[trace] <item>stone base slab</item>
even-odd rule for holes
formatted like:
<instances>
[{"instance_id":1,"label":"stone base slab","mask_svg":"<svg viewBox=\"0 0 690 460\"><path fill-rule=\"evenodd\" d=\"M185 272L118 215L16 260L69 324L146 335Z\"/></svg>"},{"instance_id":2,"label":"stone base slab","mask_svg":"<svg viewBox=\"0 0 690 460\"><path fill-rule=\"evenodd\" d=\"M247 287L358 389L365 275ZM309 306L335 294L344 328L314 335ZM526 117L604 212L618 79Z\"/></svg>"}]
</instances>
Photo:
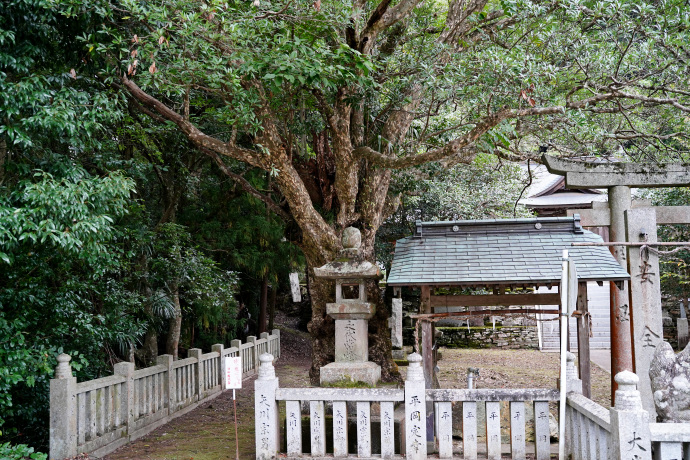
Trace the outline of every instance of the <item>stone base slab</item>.
<instances>
[{"instance_id":1,"label":"stone base slab","mask_svg":"<svg viewBox=\"0 0 690 460\"><path fill-rule=\"evenodd\" d=\"M375 314L376 310L375 305L370 303L352 300L346 300L338 303L327 303L326 308L327 314L336 320L368 320Z\"/></svg>"},{"instance_id":2,"label":"stone base slab","mask_svg":"<svg viewBox=\"0 0 690 460\"><path fill-rule=\"evenodd\" d=\"M365 362L357 363L353 362L345 363L331 363L325 366L320 369L320 384L329 383L335 383L344 380L354 382L360 381L373 386L377 385L381 378L381 370L380 366L372 362Z\"/></svg>"}]
</instances>

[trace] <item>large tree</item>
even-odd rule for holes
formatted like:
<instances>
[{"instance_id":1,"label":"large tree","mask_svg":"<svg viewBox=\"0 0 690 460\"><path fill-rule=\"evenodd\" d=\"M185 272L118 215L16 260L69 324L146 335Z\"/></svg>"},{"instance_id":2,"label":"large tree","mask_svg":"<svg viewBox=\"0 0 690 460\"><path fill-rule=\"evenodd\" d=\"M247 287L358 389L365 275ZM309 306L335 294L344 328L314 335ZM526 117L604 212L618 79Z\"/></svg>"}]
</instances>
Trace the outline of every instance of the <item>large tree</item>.
<instances>
[{"instance_id":1,"label":"large tree","mask_svg":"<svg viewBox=\"0 0 690 460\"><path fill-rule=\"evenodd\" d=\"M595 153L625 152L637 159L682 156L690 102L687 80L690 24L684 0L617 1L563 0L349 1L293 1L167 0L151 3L128 0L113 1L55 0L69 16L96 9L103 17L102 31L85 36L84 60L103 59L102 77L123 88L142 112L182 133L232 179L299 231L299 243L311 269L332 260L341 248L339 234L350 225L362 229L364 258L373 259L376 232L396 206L397 197L389 188L393 171L441 161L444 165L470 162L480 150L510 159L527 158L538 144L560 152ZM333 295L333 286L314 279L310 270L313 350L312 380L318 380L318 368L333 359L333 323L325 313L325 304ZM391 377L386 307L372 285L371 293L379 309L370 323L370 356L382 365L384 378ZM270 173L273 189L258 190L230 167L238 161Z\"/></svg>"}]
</instances>

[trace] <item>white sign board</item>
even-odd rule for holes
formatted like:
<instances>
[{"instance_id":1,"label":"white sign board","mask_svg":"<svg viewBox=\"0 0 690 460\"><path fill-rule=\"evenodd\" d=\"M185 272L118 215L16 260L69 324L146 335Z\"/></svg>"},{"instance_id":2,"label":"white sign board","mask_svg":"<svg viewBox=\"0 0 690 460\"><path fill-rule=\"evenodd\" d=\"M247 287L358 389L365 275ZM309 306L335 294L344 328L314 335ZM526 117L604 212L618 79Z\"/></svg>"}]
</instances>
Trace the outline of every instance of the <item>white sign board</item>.
<instances>
[{"instance_id":1,"label":"white sign board","mask_svg":"<svg viewBox=\"0 0 690 460\"><path fill-rule=\"evenodd\" d=\"M289 277L293 302L301 302L301 292L299 282L299 277L298 273L294 272L290 273Z\"/></svg>"},{"instance_id":2,"label":"white sign board","mask_svg":"<svg viewBox=\"0 0 690 460\"><path fill-rule=\"evenodd\" d=\"M241 356L235 357L226 357L225 362L225 389L242 389L242 367Z\"/></svg>"}]
</instances>

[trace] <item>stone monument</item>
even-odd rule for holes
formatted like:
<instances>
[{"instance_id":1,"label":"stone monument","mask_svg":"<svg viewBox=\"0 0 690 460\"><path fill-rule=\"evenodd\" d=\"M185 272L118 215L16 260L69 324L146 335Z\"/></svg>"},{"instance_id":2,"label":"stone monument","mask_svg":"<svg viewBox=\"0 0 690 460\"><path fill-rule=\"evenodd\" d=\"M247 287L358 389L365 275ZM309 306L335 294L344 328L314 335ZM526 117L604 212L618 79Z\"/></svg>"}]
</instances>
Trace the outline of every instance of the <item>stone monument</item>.
<instances>
[{"instance_id":1,"label":"stone monument","mask_svg":"<svg viewBox=\"0 0 690 460\"><path fill-rule=\"evenodd\" d=\"M381 275L378 267L370 262L363 260L360 254L361 236L359 229L349 227L344 230L342 238L343 249L336 260L314 270L316 277L335 280L335 302L326 304L326 313L335 320L335 362L329 364L320 368L320 383L334 383L343 381L360 382L375 386L381 378L381 369L379 365L368 361L368 320L375 314L375 306L367 302L366 279L380 279ZM348 296L348 290L356 293Z\"/></svg>"},{"instance_id":2,"label":"stone monument","mask_svg":"<svg viewBox=\"0 0 690 460\"><path fill-rule=\"evenodd\" d=\"M649 373L658 420L660 422L686 423L690 422L690 346L686 346L677 356L668 342L661 342L657 348L650 366Z\"/></svg>"}]
</instances>

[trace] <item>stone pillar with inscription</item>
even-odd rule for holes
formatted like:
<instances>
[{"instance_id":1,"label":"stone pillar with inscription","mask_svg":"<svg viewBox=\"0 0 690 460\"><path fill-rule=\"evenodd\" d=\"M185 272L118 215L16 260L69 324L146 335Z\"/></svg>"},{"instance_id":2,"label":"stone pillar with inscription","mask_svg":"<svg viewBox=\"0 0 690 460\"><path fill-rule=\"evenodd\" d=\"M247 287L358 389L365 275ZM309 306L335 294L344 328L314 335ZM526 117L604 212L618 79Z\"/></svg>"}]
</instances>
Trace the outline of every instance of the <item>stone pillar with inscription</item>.
<instances>
[{"instance_id":1,"label":"stone pillar with inscription","mask_svg":"<svg viewBox=\"0 0 690 460\"><path fill-rule=\"evenodd\" d=\"M656 420L656 412L649 374L650 365L657 348L663 340L663 332L659 267L658 255L651 249L643 247L639 248L630 248L629 255L629 270L631 277L630 287L632 303L632 318L634 342L634 368L639 380L638 389L640 393L644 409L649 413L652 420ZM657 243L657 226L655 209L650 208L634 208L626 212L627 234L629 242L652 243Z\"/></svg>"},{"instance_id":2,"label":"stone pillar with inscription","mask_svg":"<svg viewBox=\"0 0 690 460\"><path fill-rule=\"evenodd\" d=\"M368 361L368 320L375 314L375 305L367 302L366 279L380 279L381 275L378 267L370 262L363 260L360 254L361 235L358 229L350 227L343 231L343 249L336 260L314 270L316 277L335 280L335 302L326 305L328 315L335 319L335 362L322 367L320 371L320 384L348 381L355 382L360 381L375 387L381 377L381 369L379 365Z\"/></svg>"},{"instance_id":3,"label":"stone pillar with inscription","mask_svg":"<svg viewBox=\"0 0 690 460\"><path fill-rule=\"evenodd\" d=\"M260 365L257 378L255 382L255 426L256 460L263 460L276 459L279 447L279 413L277 403L275 399L279 381L275 374L275 370L272 363L273 359L272 355L265 353L259 357Z\"/></svg>"},{"instance_id":4,"label":"stone pillar with inscription","mask_svg":"<svg viewBox=\"0 0 690 460\"><path fill-rule=\"evenodd\" d=\"M426 391L424 372L421 363L423 358L417 353L411 353L408 358L409 364L405 386L405 426L406 458L412 460L421 460L427 458L426 407L425 399Z\"/></svg>"},{"instance_id":5,"label":"stone pillar with inscription","mask_svg":"<svg viewBox=\"0 0 690 460\"><path fill-rule=\"evenodd\" d=\"M615 405L610 410L611 440L609 458L617 460L651 460L651 436L648 419L649 415L643 408L640 393L636 388L639 381L638 376L628 371L623 371L614 376L618 386L615 395Z\"/></svg>"}]
</instances>

